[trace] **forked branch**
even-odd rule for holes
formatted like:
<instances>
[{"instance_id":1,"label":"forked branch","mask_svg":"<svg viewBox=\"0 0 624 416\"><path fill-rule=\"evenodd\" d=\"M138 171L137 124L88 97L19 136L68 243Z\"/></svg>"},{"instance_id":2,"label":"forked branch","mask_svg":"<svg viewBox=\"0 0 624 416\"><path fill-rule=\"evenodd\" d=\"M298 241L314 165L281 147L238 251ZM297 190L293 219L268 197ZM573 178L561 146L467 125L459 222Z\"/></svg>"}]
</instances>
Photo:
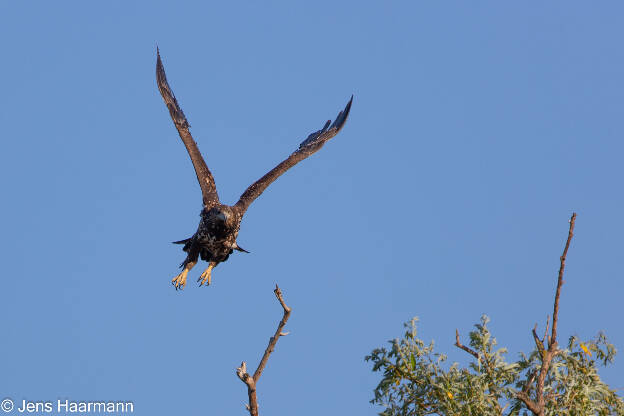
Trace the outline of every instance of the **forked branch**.
<instances>
[{"instance_id":1,"label":"forked branch","mask_svg":"<svg viewBox=\"0 0 624 416\"><path fill-rule=\"evenodd\" d=\"M533 414L540 416L544 415L547 397L544 394L544 385L546 377L552 361L558 352L557 335L557 328L560 296L567 254L573 235L576 217L576 213L573 213L569 222L569 232L563 253L560 258L560 265L555 296L553 314L551 334L549 338L548 333L548 319L547 321L544 339L540 340L537 334L537 324L532 331L533 337L541 358L542 363L539 369L537 379L537 383L535 391L535 396L532 400L528 393L532 384L535 379L535 373L531 374L523 390L517 394L517 398L522 401Z\"/></svg>"},{"instance_id":2,"label":"forked branch","mask_svg":"<svg viewBox=\"0 0 624 416\"><path fill-rule=\"evenodd\" d=\"M236 371L237 376L247 385L249 401L247 408L251 416L258 416L258 407L256 389L256 385L268 361L270 354L273 352L279 338L288 334L287 332L283 332L283 329L287 322L292 309L285 304L281 291L277 285L274 291L276 297L283 309L283 316L274 335L270 338L269 343L257 368L252 377L247 371L246 362L243 361Z\"/></svg>"}]
</instances>

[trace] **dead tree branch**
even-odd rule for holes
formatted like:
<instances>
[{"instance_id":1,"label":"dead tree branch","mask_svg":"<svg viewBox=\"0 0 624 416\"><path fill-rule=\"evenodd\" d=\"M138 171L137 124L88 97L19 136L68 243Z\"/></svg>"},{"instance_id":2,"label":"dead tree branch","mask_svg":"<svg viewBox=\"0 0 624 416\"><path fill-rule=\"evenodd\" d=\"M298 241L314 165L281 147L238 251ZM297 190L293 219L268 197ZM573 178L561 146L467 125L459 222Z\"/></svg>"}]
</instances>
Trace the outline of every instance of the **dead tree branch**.
<instances>
[{"instance_id":1,"label":"dead tree branch","mask_svg":"<svg viewBox=\"0 0 624 416\"><path fill-rule=\"evenodd\" d=\"M567 254L573 234L576 216L576 213L573 213L570 222L569 231L567 241L562 255L560 258L560 266L558 276L558 280L553 311L552 332L550 341L549 348L553 346L556 350L557 342L557 327L558 321L559 301L561 289L563 282L563 277L565 266L566 258Z\"/></svg>"},{"instance_id":2,"label":"dead tree branch","mask_svg":"<svg viewBox=\"0 0 624 416\"><path fill-rule=\"evenodd\" d=\"M277 285L274 291L276 297L283 309L283 316L274 335L270 338L269 343L257 368L252 377L247 371L246 362L243 361L236 371L237 376L247 385L248 390L249 404L246 406L251 416L258 416L258 407L256 391L256 385L268 361L270 354L273 352L279 338L288 334L282 331L287 322L292 309L285 304L281 291Z\"/></svg>"},{"instance_id":3,"label":"dead tree branch","mask_svg":"<svg viewBox=\"0 0 624 416\"><path fill-rule=\"evenodd\" d=\"M558 352L557 335L557 330L559 306L559 302L562 284L566 258L573 234L576 216L574 212L569 222L569 232L563 253L560 259L560 265L554 303L551 335L548 337L548 319L547 321L544 339L540 340L537 334L537 323L532 332L542 363L537 378L537 383L535 391L535 396L532 400L528 393L530 386L533 382L535 375L532 374L523 390L517 394L517 398L522 401L533 414L539 416L543 416L547 398L544 394L544 383L553 359Z\"/></svg>"}]
</instances>

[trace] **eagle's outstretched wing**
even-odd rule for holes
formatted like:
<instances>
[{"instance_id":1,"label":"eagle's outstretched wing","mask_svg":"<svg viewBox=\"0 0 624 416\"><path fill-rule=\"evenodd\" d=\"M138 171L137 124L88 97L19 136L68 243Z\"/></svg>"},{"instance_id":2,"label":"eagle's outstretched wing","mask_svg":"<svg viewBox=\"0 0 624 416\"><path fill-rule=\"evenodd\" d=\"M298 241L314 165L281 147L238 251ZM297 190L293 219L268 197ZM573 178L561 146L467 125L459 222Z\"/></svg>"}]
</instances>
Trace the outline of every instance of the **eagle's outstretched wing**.
<instances>
[{"instance_id":1,"label":"eagle's outstretched wing","mask_svg":"<svg viewBox=\"0 0 624 416\"><path fill-rule=\"evenodd\" d=\"M171 116L182 140L190 156L202 191L204 206L209 208L219 203L219 200L213 176L207 166L196 144L189 131L190 126L171 89L167 81L165 71L157 48L157 57L156 74L158 87L163 98L169 110Z\"/></svg>"},{"instance_id":2,"label":"eagle's outstretched wing","mask_svg":"<svg viewBox=\"0 0 624 416\"><path fill-rule=\"evenodd\" d=\"M347 119L352 103L353 95L345 108L337 116L333 124L329 119L322 129L311 134L300 144L299 148L286 159L279 164L260 179L251 185L241 196L235 206L241 214L245 212L251 203L274 181L285 172L296 164L319 150L324 144L338 133L344 125Z\"/></svg>"}]
</instances>

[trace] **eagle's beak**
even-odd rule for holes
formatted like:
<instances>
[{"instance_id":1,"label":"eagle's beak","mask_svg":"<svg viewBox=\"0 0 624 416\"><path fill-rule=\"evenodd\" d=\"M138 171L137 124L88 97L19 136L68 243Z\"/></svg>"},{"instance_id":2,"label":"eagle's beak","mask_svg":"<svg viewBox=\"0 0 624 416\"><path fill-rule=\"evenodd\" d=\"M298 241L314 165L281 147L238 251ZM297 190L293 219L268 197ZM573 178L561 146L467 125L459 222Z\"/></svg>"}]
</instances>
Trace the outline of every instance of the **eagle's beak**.
<instances>
[{"instance_id":1,"label":"eagle's beak","mask_svg":"<svg viewBox=\"0 0 624 416\"><path fill-rule=\"evenodd\" d=\"M219 214L217 214L217 218L219 219L223 222L227 222L227 220L229 216L226 212L219 212Z\"/></svg>"}]
</instances>

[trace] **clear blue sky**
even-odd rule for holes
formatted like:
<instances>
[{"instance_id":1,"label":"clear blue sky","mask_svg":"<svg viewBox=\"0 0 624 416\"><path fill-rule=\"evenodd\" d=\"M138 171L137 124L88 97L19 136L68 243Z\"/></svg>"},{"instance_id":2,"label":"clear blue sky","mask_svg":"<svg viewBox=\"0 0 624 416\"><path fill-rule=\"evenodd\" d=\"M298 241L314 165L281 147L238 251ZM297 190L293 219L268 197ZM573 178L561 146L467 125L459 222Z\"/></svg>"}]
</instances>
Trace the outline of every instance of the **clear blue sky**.
<instances>
[{"instance_id":1,"label":"clear blue sky","mask_svg":"<svg viewBox=\"0 0 624 416\"><path fill-rule=\"evenodd\" d=\"M369 401L378 378L363 359L368 352L403 333L402 322L420 316L420 335L463 364L468 357L453 346L455 328L465 335L484 312L492 317L491 327L501 345L510 347L509 360L532 348L531 328L551 313L556 274L571 212L579 213L561 300L560 335L589 338L602 329L621 351L624 347L622 319L623 173L624 30L622 2L550 2L546 3L456 2L35 2L3 1L0 6L2 100L0 104L1 258L4 288L0 307L2 331L0 346L0 395L20 400L134 400L137 415L202 415L245 414L246 389L234 372L243 359L254 369L282 312L271 291L277 281L294 313L257 388L262 414L376 414ZM196 229L202 198L190 162L157 89L154 74L156 44L160 47L169 80L192 126L192 132L215 177L222 201L233 204L243 190L296 148L299 143L355 95L351 116L340 136L275 182L248 210L238 240L251 254L237 253L214 271L212 287L198 288L193 284L203 268L192 271L186 290L177 293L169 284L185 254L169 242L190 236ZM624 388L624 355L601 376L621 393Z\"/></svg>"}]
</instances>

